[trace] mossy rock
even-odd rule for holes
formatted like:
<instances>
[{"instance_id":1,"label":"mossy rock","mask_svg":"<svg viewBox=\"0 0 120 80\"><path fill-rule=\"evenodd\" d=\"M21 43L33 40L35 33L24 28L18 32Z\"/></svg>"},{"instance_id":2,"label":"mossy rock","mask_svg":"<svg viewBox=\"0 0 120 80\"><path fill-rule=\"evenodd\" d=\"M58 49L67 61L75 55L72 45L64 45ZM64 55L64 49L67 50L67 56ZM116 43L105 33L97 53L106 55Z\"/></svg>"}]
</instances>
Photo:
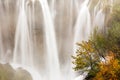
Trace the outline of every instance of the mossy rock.
<instances>
[{"instance_id":1,"label":"mossy rock","mask_svg":"<svg viewBox=\"0 0 120 80\"><path fill-rule=\"evenodd\" d=\"M10 64L6 63L8 64L0 64L0 80L32 80L32 78L30 74L28 72L21 68L19 68L16 70L13 69Z\"/></svg>"},{"instance_id":2,"label":"mossy rock","mask_svg":"<svg viewBox=\"0 0 120 80\"><path fill-rule=\"evenodd\" d=\"M30 74L26 71L21 68L19 68L18 70L17 68L15 75L14 80L32 80L32 78Z\"/></svg>"},{"instance_id":3,"label":"mossy rock","mask_svg":"<svg viewBox=\"0 0 120 80\"><path fill-rule=\"evenodd\" d=\"M0 64L0 80L13 80L14 75L15 71L9 64Z\"/></svg>"}]
</instances>

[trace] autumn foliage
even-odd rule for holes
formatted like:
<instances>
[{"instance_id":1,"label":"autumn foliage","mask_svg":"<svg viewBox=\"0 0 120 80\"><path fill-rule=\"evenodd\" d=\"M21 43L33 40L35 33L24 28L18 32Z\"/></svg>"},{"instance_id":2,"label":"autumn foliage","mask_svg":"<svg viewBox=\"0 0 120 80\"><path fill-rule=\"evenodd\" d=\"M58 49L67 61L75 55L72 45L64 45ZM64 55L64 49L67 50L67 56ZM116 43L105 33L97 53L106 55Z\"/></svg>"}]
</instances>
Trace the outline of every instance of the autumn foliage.
<instances>
[{"instance_id":1,"label":"autumn foliage","mask_svg":"<svg viewBox=\"0 0 120 80\"><path fill-rule=\"evenodd\" d=\"M96 74L95 78L92 79L94 80L120 80L120 76L119 78L120 72L120 63L119 65L120 62L117 58L116 60L114 53L110 52L109 55L106 56L106 61L104 62L99 63L99 67L100 69L98 73Z\"/></svg>"},{"instance_id":2,"label":"autumn foliage","mask_svg":"<svg viewBox=\"0 0 120 80\"><path fill-rule=\"evenodd\" d=\"M76 71L88 72L88 74L85 79L86 80L120 80L120 6L117 5L118 7L115 6L113 9L113 14L112 12L111 17L107 26L109 27L105 33L99 32L98 32L96 28L95 30L88 41L83 41L79 43L77 43L78 47L78 49L76 51L76 55L72 56L73 60L73 64L75 65L73 69Z\"/></svg>"}]
</instances>

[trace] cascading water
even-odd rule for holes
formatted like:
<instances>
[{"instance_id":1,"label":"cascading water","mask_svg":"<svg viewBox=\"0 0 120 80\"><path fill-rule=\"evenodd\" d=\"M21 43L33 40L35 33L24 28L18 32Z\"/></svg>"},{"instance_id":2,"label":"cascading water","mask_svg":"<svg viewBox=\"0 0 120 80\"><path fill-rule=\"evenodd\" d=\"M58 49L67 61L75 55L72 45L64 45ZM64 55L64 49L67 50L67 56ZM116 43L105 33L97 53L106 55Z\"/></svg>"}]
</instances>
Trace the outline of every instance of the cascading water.
<instances>
[{"instance_id":1,"label":"cascading water","mask_svg":"<svg viewBox=\"0 0 120 80\"><path fill-rule=\"evenodd\" d=\"M91 22L90 13L87 5L88 5L89 0L85 0L81 6L81 7L78 18L77 17L77 21L75 25L75 29L74 33L75 31L74 36L74 53L76 53L76 48L77 50L76 46L76 42L79 42L83 40L88 40L89 37L91 32Z\"/></svg>"},{"instance_id":2,"label":"cascading water","mask_svg":"<svg viewBox=\"0 0 120 80\"><path fill-rule=\"evenodd\" d=\"M98 30L103 30L104 29L104 25L105 15L102 10L99 10L96 15L95 20L95 21L96 26L100 26L98 28ZM101 21L98 20L101 18Z\"/></svg>"},{"instance_id":3,"label":"cascading water","mask_svg":"<svg viewBox=\"0 0 120 80\"><path fill-rule=\"evenodd\" d=\"M8 55L13 61L9 63L13 66L14 70L15 69L20 67L28 71L31 75L33 79L34 80L82 80L85 76L87 74L80 76L82 75L79 76L75 79L76 76L73 75L75 74L72 70L71 59L70 55L75 55L77 47L76 48L76 43L81 41L84 40L88 40L89 37L92 31L94 26L98 26L101 29L103 29L105 24L104 25L105 19L105 15L101 6L102 2L103 1L99 0L93 9L93 16L91 16L92 10L90 12L90 7L89 3L93 0L13 0L0 0L0 52L0 62L6 61L5 55ZM14 5L15 9L14 14L16 14L14 18L15 20L13 21L16 26L15 27L15 33L11 36L15 36L15 41L14 39L13 41L14 37L12 37L11 42L15 44L12 45L6 44L12 47L10 51L14 51L12 55L9 55L6 50L6 45L3 43L7 42L7 43L11 41L5 40L4 36L5 32L3 31L5 22L6 18L4 13L6 12L9 16L11 16L11 14L7 13L7 9L8 10L12 8L10 5L11 3L16 4L18 6ZM44 41L42 43L38 38L38 37L43 38ZM41 57L45 57L44 60L40 59ZM113 2L113 1L114 0L111 0L111 6ZM43 47L41 49L39 45ZM44 18L41 18L41 14L42 16ZM11 23L9 21L9 20L7 22ZM41 63L43 67L41 67ZM12 20L14 19L9 19ZM43 44L44 46L41 45Z\"/></svg>"},{"instance_id":4,"label":"cascading water","mask_svg":"<svg viewBox=\"0 0 120 80\"><path fill-rule=\"evenodd\" d=\"M25 65L30 65L31 60L29 60L30 56L29 54L31 53L30 50L31 44L30 46L30 42L29 27L28 26L26 13L25 9L25 5L24 0L20 0L20 6L19 10L21 10L19 12L18 21L16 29L15 41L15 45L14 52L13 62Z\"/></svg>"},{"instance_id":5,"label":"cascading water","mask_svg":"<svg viewBox=\"0 0 120 80\"><path fill-rule=\"evenodd\" d=\"M53 18L52 18L48 4L46 0L42 1L44 0L39 0L41 5L44 17L44 26L45 24L44 28L45 36L46 43L47 57L48 60L47 61L48 66L47 64L48 68L48 79L51 80L61 80L60 71L59 61L58 57L58 53L56 39L55 31L54 27Z\"/></svg>"},{"instance_id":6,"label":"cascading water","mask_svg":"<svg viewBox=\"0 0 120 80\"><path fill-rule=\"evenodd\" d=\"M10 64L15 68L15 69L21 67L26 70L30 73L33 79L34 80L41 80L41 76L37 70L34 70L33 60L32 56L33 58L33 53L32 49L34 49L31 44L32 43L31 40L30 35L31 29L31 25L30 23L30 28L28 25L26 12L25 7L26 9L25 4L26 6L25 1L25 0L20 1L22 0L20 0L19 4L20 3L19 13L18 20L18 21L16 29L15 41L15 45L13 57L13 63ZM30 18L29 20L31 20Z\"/></svg>"},{"instance_id":7,"label":"cascading water","mask_svg":"<svg viewBox=\"0 0 120 80\"><path fill-rule=\"evenodd\" d=\"M86 40L84 41L88 40L91 32L91 19L89 10L88 6L89 0L85 0L81 6L81 8L79 12L77 20L75 25L75 29L74 33L75 31L74 36L74 41L73 46L74 44L73 51L74 55L75 55L77 48L76 43L78 42L82 42L80 41ZM85 72L84 75L82 75L78 76L75 80L83 80L85 75L87 74Z\"/></svg>"},{"instance_id":8,"label":"cascading water","mask_svg":"<svg viewBox=\"0 0 120 80\"><path fill-rule=\"evenodd\" d=\"M104 29L104 25L105 15L103 12L103 9L99 8L102 7L102 4L100 0L99 0L97 4L94 9L94 18L93 25L94 27L98 27L98 30L103 30ZM101 19L101 20L98 19L102 18Z\"/></svg>"}]
</instances>

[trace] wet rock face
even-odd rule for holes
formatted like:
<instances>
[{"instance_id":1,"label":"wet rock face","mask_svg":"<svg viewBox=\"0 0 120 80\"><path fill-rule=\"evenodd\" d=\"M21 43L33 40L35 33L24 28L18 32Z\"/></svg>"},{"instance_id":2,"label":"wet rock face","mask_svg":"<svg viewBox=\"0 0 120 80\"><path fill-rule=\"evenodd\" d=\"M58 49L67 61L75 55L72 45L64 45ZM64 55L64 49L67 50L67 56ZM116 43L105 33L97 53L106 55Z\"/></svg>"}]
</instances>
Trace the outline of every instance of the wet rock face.
<instances>
[{"instance_id":1,"label":"wet rock face","mask_svg":"<svg viewBox=\"0 0 120 80\"><path fill-rule=\"evenodd\" d=\"M17 68L15 75L15 79L13 80L32 80L32 78L30 74L26 71L21 68L19 68L18 70Z\"/></svg>"},{"instance_id":2,"label":"wet rock face","mask_svg":"<svg viewBox=\"0 0 120 80\"><path fill-rule=\"evenodd\" d=\"M20 68L16 70L15 70L8 64L0 64L0 80L32 80L32 78L30 74L26 71L21 68Z\"/></svg>"}]
</instances>

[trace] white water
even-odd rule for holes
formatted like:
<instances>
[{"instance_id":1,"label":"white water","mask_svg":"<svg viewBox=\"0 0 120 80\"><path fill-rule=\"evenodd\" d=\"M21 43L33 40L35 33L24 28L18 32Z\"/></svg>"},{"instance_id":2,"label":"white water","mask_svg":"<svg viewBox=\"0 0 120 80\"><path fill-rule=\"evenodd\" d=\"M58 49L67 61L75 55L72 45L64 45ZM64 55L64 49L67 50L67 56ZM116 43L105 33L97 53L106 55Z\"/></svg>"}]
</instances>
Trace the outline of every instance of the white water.
<instances>
[{"instance_id":1,"label":"white water","mask_svg":"<svg viewBox=\"0 0 120 80\"><path fill-rule=\"evenodd\" d=\"M95 20L95 24L97 25L94 25L98 27L98 30L103 30L104 28L104 24L105 20L104 22L105 18L105 15L102 10L99 10L96 15ZM101 20L98 19L102 18L101 19Z\"/></svg>"},{"instance_id":2,"label":"white water","mask_svg":"<svg viewBox=\"0 0 120 80\"><path fill-rule=\"evenodd\" d=\"M59 63L58 53L56 39L55 30L52 16L50 12L49 6L48 5L47 0L39 0L42 8L44 19L44 26L45 24L44 28L45 36L46 44L45 42L46 46L47 54L46 58L49 59L45 62L47 62L48 75L48 79L51 80L61 80L60 68Z\"/></svg>"},{"instance_id":3,"label":"white water","mask_svg":"<svg viewBox=\"0 0 120 80\"><path fill-rule=\"evenodd\" d=\"M76 48L77 50L76 43L77 42L81 42L83 40L88 40L89 37L91 32L91 21L90 14L89 10L88 5L89 0L85 0L83 4L82 3L81 7L78 18L77 17L77 21L75 25L75 29L74 40L74 50L73 50L75 54L76 52Z\"/></svg>"},{"instance_id":4,"label":"white water","mask_svg":"<svg viewBox=\"0 0 120 80\"><path fill-rule=\"evenodd\" d=\"M7 41L2 30L3 28L2 24L6 24L5 21L5 11L10 9L5 9L7 5L8 8L9 6L7 1L7 3L2 0L0 0L0 7L3 9L0 9L0 14L1 12L2 17L0 17L0 21L2 21L0 24L0 62L5 61L7 61L8 58L5 57L5 55L8 55L7 57L10 57L12 61L11 64L15 70L16 69L20 67L21 67L29 72L34 80L82 80L85 76L86 75L81 75L77 77L76 77L74 71L73 73L71 62L71 58L70 56L74 54L74 56L77 48L76 43L76 42L80 42L83 40L88 40L89 37L94 26L97 25L100 29L104 28L104 26L105 14L103 14L103 10L100 4L101 0L96 5L93 11L94 15L92 18L89 8L89 4L90 0L60 0L16 0L15 6L14 6L16 10L15 11L16 15L14 15L16 21L14 21L15 25L15 38L10 41L14 43L14 46L9 45L14 49L9 50L13 51L13 55L9 55L9 51L7 54L6 48L4 44ZM43 41L37 40L39 36L37 35L42 35ZM43 18L43 19L40 18L41 14ZM38 46L42 46L42 49ZM36 5L40 5L38 6L36 8ZM91 24L94 23L93 25ZM3 53L6 52L5 54Z\"/></svg>"},{"instance_id":5,"label":"white water","mask_svg":"<svg viewBox=\"0 0 120 80\"><path fill-rule=\"evenodd\" d=\"M94 9L94 17L93 26L98 28L99 31L100 29L100 31L104 29L105 18L105 14L103 13L103 9L99 8L103 6L100 0L99 0L97 4Z\"/></svg>"},{"instance_id":6,"label":"white water","mask_svg":"<svg viewBox=\"0 0 120 80\"><path fill-rule=\"evenodd\" d=\"M30 35L28 34L30 34L28 25L27 20L26 12L25 9L25 5L24 0L21 1L21 0L20 1L21 4L19 4L20 8L19 6L19 12L17 25L16 29L15 42L14 54L13 59L13 63L16 63L24 65L31 65L31 61L32 62L30 59L31 55L30 56L31 50L30 52L31 47L30 49L31 46L30 43L31 45L30 40Z\"/></svg>"}]
</instances>

